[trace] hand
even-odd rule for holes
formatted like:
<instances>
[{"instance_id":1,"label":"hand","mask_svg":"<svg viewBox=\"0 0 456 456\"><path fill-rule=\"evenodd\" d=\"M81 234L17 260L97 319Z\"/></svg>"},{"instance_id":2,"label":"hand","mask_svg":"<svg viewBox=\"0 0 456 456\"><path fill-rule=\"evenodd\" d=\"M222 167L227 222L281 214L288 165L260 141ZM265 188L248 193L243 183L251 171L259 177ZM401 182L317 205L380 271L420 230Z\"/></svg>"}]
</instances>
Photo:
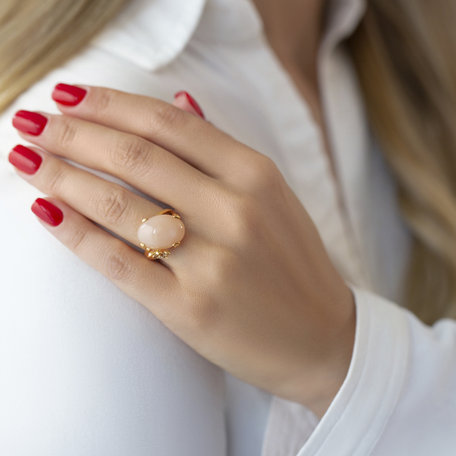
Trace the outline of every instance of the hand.
<instances>
[{"instance_id":1,"label":"hand","mask_svg":"<svg viewBox=\"0 0 456 456\"><path fill-rule=\"evenodd\" d=\"M39 155L29 172L17 171L20 176L51 197L46 199L59 208L63 217L52 224L41 223L57 238L83 260L106 276L123 291L146 307L180 338L209 360L241 379L281 397L301 403L322 416L340 387L347 373L353 349L355 326L355 308L353 295L332 264L312 220L271 159L237 141L185 108L185 100L179 99L180 108L156 99L98 87L85 87L69 106L57 104L63 115L34 114L34 123L16 115L14 122L22 137L37 146L33 150ZM183 241L165 260L151 261L129 244L138 245L136 233L142 218L157 214L162 208L151 201L113 183L61 160L58 155L117 177L180 214L187 230ZM109 229L127 242L113 236L93 222ZM18 154L13 151L9 161L18 164Z\"/></svg>"}]
</instances>

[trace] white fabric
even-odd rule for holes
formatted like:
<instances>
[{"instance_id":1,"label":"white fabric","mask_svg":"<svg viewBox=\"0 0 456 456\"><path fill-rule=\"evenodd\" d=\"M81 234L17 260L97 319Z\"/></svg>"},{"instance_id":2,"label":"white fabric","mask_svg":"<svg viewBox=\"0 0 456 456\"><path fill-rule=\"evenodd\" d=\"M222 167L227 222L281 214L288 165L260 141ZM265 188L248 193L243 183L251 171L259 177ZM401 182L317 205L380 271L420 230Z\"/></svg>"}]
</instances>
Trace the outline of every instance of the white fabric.
<instances>
[{"instance_id":1,"label":"white fabric","mask_svg":"<svg viewBox=\"0 0 456 456\"><path fill-rule=\"evenodd\" d=\"M319 75L332 150L342 191L339 195L322 147L321 135L307 105L264 39L261 20L250 0L133 0L130 6L80 54L30 88L0 118L0 211L2 220L0 242L0 454L11 456L122 456L129 454L137 456L258 456L449 455L454 453L456 412L456 330L454 321L442 320L430 329L397 305L409 250L409 236L397 209L394 181L368 128L359 89L348 54L340 41L350 34L364 12L365 0L329 0L330 18L319 56ZM168 100L181 88L193 94L211 122L274 160L315 222L333 262L356 294L357 320L354 352L347 378L321 421L305 407L276 397L240 381L207 362L167 330L152 315L67 250L36 222L28 207L40 193L18 177L7 160L8 150L19 141L9 122L16 108L56 111L49 95L54 84L61 81L104 85ZM100 172L91 171L110 180L132 187ZM342 198L348 212L342 210L337 198Z\"/></svg>"}]
</instances>

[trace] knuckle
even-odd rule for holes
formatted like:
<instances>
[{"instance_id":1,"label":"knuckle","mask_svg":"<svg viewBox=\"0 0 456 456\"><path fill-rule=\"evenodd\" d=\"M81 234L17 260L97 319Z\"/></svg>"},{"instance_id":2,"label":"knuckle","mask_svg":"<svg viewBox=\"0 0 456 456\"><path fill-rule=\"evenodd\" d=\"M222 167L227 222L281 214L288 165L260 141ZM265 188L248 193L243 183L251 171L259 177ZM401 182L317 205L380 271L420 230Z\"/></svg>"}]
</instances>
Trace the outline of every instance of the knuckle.
<instances>
[{"instance_id":1,"label":"knuckle","mask_svg":"<svg viewBox=\"0 0 456 456\"><path fill-rule=\"evenodd\" d=\"M231 279L233 272L237 270L238 256L231 250L227 248L221 248L213 257L210 264L208 281L211 285L211 289L215 290L219 289Z\"/></svg>"},{"instance_id":2,"label":"knuckle","mask_svg":"<svg viewBox=\"0 0 456 456\"><path fill-rule=\"evenodd\" d=\"M111 160L115 167L123 172L133 173L137 176L143 174L152 167L151 158L150 147L147 141L139 138L127 136L120 139L116 147L111 149Z\"/></svg>"},{"instance_id":3,"label":"knuckle","mask_svg":"<svg viewBox=\"0 0 456 456\"><path fill-rule=\"evenodd\" d=\"M276 177L277 174L280 174L277 165L271 158L264 155L262 155L260 160L259 161L259 165L258 167L261 174L262 175L266 175L266 177Z\"/></svg>"},{"instance_id":4,"label":"knuckle","mask_svg":"<svg viewBox=\"0 0 456 456\"><path fill-rule=\"evenodd\" d=\"M125 251L125 248L116 248L110 250L106 257L105 262L105 268L104 268L106 276L111 280L118 282L126 282L132 280L133 271L133 267Z\"/></svg>"},{"instance_id":5,"label":"knuckle","mask_svg":"<svg viewBox=\"0 0 456 456\"><path fill-rule=\"evenodd\" d=\"M211 294L207 292L208 288L207 287L201 288L191 291L187 289L187 297L184 302L183 313L185 320L184 324L191 327L193 330L206 331L216 326L216 322L220 319L221 313L220 307L216 297L211 296Z\"/></svg>"},{"instance_id":6,"label":"knuckle","mask_svg":"<svg viewBox=\"0 0 456 456\"><path fill-rule=\"evenodd\" d=\"M258 153L250 165L245 168L246 177L244 176L246 184L254 191L262 191L275 185L281 175L275 162L270 158L264 155Z\"/></svg>"},{"instance_id":7,"label":"knuckle","mask_svg":"<svg viewBox=\"0 0 456 456\"><path fill-rule=\"evenodd\" d=\"M94 91L93 87L91 91L93 97L93 101L92 103L93 109L97 115L102 115L107 112L109 112L113 103L114 92L112 90L103 88L96 88Z\"/></svg>"},{"instance_id":8,"label":"knuckle","mask_svg":"<svg viewBox=\"0 0 456 456\"><path fill-rule=\"evenodd\" d=\"M216 315L217 314L216 307L213 302L206 298L202 298L200 299L191 301L187 306L187 310L186 314L188 323L191 327L200 331L206 331L215 325Z\"/></svg>"},{"instance_id":9,"label":"knuckle","mask_svg":"<svg viewBox=\"0 0 456 456\"><path fill-rule=\"evenodd\" d=\"M119 187L114 187L104 193L95 201L95 210L97 215L104 221L111 225L116 225L123 224L127 216L130 204L130 200L128 196L127 191Z\"/></svg>"},{"instance_id":10,"label":"knuckle","mask_svg":"<svg viewBox=\"0 0 456 456\"><path fill-rule=\"evenodd\" d=\"M58 127L57 142L60 147L65 148L69 147L73 143L77 133L76 134L77 130L73 120L64 116L60 116Z\"/></svg>"},{"instance_id":11,"label":"knuckle","mask_svg":"<svg viewBox=\"0 0 456 456\"><path fill-rule=\"evenodd\" d=\"M56 162L55 160L55 165L51 169L49 174L49 178L45 181L45 192L51 195L58 195L60 192L64 182L66 178L66 173L64 167Z\"/></svg>"},{"instance_id":12,"label":"knuckle","mask_svg":"<svg viewBox=\"0 0 456 456\"><path fill-rule=\"evenodd\" d=\"M153 131L159 131L159 132L172 130L173 131L177 128L181 128L186 118L184 111L174 106L162 103L156 106L151 112L151 116L150 123Z\"/></svg>"},{"instance_id":13,"label":"knuckle","mask_svg":"<svg viewBox=\"0 0 456 456\"><path fill-rule=\"evenodd\" d=\"M87 239L87 231L81 227L76 227L70 234L67 241L67 245L73 252L77 253L81 251Z\"/></svg>"},{"instance_id":14,"label":"knuckle","mask_svg":"<svg viewBox=\"0 0 456 456\"><path fill-rule=\"evenodd\" d=\"M226 212L227 218L225 222L227 229L228 237L233 245L243 246L248 243L258 230L260 223L260 217L258 205L253 195L244 195L246 194L234 197L230 206L230 210Z\"/></svg>"},{"instance_id":15,"label":"knuckle","mask_svg":"<svg viewBox=\"0 0 456 456\"><path fill-rule=\"evenodd\" d=\"M186 288L186 297L183 301L183 311L182 313L185 317L186 324L190 324L193 328L206 331L216 327L219 322L223 320L224 307L220 300L220 290L226 289L227 280L233 280L233 273L235 275L238 258L235 252L226 247L218 246L213 246L210 250L208 257L204 264L199 268L198 273L200 280L196 281L189 276L189 282Z\"/></svg>"}]
</instances>

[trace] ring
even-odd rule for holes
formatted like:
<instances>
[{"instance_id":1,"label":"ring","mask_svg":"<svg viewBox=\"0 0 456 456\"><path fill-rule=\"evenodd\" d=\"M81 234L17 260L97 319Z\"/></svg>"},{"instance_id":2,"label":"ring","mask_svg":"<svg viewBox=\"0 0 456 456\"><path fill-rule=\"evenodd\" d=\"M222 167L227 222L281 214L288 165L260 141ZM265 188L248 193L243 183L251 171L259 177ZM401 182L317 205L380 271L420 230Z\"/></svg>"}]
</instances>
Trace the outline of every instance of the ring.
<instances>
[{"instance_id":1,"label":"ring","mask_svg":"<svg viewBox=\"0 0 456 456\"><path fill-rule=\"evenodd\" d=\"M163 210L157 215L147 218L143 218L137 232L137 236L139 241L139 246L144 249L144 255L150 260L164 259L170 255L170 250L179 246L185 234L185 227L179 214L169 208Z\"/></svg>"}]
</instances>

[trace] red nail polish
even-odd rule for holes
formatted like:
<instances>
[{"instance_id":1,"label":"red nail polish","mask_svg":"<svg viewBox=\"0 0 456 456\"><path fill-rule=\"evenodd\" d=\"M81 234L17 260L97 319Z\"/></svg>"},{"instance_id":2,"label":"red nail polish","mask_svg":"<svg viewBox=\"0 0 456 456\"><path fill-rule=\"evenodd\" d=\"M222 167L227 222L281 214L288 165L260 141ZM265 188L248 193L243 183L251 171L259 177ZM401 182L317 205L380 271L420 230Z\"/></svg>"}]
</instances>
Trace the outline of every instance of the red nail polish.
<instances>
[{"instance_id":1,"label":"red nail polish","mask_svg":"<svg viewBox=\"0 0 456 456\"><path fill-rule=\"evenodd\" d=\"M204 113L199 105L195 100L188 92L184 91L179 91L174 95L174 99L182 95L185 95L188 101L198 114L198 115L204 119L205 119Z\"/></svg>"},{"instance_id":2,"label":"red nail polish","mask_svg":"<svg viewBox=\"0 0 456 456\"><path fill-rule=\"evenodd\" d=\"M12 149L9 154L8 159L10 163L20 170L28 174L33 174L37 171L40 166L42 161L42 157L34 151L28 148L21 145L18 145Z\"/></svg>"},{"instance_id":3,"label":"red nail polish","mask_svg":"<svg viewBox=\"0 0 456 456\"><path fill-rule=\"evenodd\" d=\"M43 130L46 125L48 119L39 113L22 110L15 113L15 115L12 122L14 127L22 132L32 135L37 136L41 134Z\"/></svg>"},{"instance_id":4,"label":"red nail polish","mask_svg":"<svg viewBox=\"0 0 456 456\"><path fill-rule=\"evenodd\" d=\"M58 207L54 205L50 202L42 198L37 198L31 207L32 212L45 222L53 226L57 226L62 222L63 218L63 213Z\"/></svg>"},{"instance_id":5,"label":"red nail polish","mask_svg":"<svg viewBox=\"0 0 456 456\"><path fill-rule=\"evenodd\" d=\"M67 106L75 106L79 104L84 98L87 92L85 89L75 86L61 83L56 85L53 91L52 95L52 99L58 103Z\"/></svg>"}]
</instances>

